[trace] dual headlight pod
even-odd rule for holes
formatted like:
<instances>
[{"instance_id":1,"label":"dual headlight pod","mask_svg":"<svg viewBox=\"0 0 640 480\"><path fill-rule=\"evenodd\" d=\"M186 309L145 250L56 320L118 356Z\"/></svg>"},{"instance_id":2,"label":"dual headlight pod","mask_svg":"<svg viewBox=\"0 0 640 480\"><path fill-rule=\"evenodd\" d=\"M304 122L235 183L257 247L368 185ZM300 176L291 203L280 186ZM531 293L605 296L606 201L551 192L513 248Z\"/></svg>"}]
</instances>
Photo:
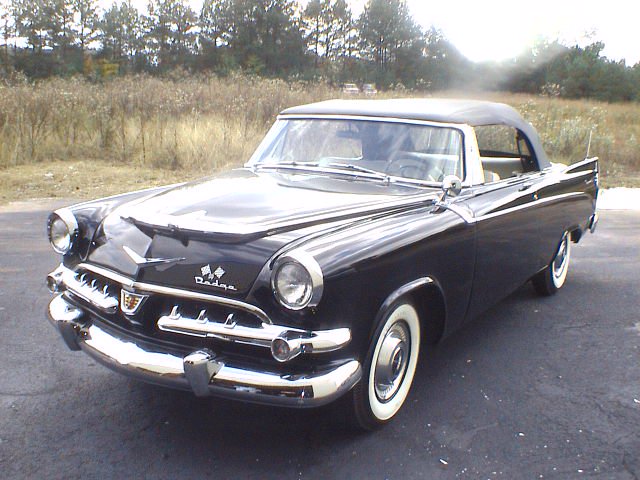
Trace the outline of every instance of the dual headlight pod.
<instances>
[{"instance_id":1,"label":"dual headlight pod","mask_svg":"<svg viewBox=\"0 0 640 480\"><path fill-rule=\"evenodd\" d=\"M279 258L275 263L271 280L273 293L281 305L291 310L299 310L317 305L322 297L323 287L323 276L321 268L313 256L301 250L294 250Z\"/></svg>"},{"instance_id":2,"label":"dual headlight pod","mask_svg":"<svg viewBox=\"0 0 640 480\"><path fill-rule=\"evenodd\" d=\"M63 255L69 253L73 247L78 234L78 224L75 217L71 211L67 209L60 209L50 214L47 225L47 229L49 240L54 251Z\"/></svg>"}]
</instances>

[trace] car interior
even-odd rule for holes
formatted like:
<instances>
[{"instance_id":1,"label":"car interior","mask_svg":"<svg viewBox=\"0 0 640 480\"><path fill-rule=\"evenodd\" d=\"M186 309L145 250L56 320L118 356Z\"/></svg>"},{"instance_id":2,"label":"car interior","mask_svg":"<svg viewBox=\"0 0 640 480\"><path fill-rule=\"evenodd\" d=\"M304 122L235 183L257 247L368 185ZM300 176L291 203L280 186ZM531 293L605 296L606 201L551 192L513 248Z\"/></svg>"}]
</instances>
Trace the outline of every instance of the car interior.
<instances>
[{"instance_id":1,"label":"car interior","mask_svg":"<svg viewBox=\"0 0 640 480\"><path fill-rule=\"evenodd\" d=\"M491 183L510 178L517 177L529 172L538 171L537 162L527 139L518 129L504 125L475 126L475 131L483 170L485 183Z\"/></svg>"},{"instance_id":2,"label":"car interior","mask_svg":"<svg viewBox=\"0 0 640 480\"><path fill-rule=\"evenodd\" d=\"M361 158L359 165L395 176L424 181L439 182L447 175L463 176L462 157L462 144L461 135L457 130L406 126L401 129L390 127L384 123L379 125L368 125L373 131L367 133L365 128L359 133L361 148Z\"/></svg>"}]
</instances>

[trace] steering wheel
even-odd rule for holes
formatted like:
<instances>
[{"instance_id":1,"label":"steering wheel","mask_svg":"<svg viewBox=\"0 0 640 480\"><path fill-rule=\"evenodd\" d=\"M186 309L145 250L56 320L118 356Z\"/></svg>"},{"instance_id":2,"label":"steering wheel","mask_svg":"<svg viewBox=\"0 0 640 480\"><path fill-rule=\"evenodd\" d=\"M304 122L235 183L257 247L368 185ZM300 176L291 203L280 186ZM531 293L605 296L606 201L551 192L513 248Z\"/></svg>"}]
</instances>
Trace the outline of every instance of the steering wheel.
<instances>
[{"instance_id":1,"label":"steering wheel","mask_svg":"<svg viewBox=\"0 0 640 480\"><path fill-rule=\"evenodd\" d=\"M419 180L436 181L435 177L432 173L429 163L427 162L417 154L409 152L400 152L400 154L389 162L385 170L385 173L395 176Z\"/></svg>"}]
</instances>

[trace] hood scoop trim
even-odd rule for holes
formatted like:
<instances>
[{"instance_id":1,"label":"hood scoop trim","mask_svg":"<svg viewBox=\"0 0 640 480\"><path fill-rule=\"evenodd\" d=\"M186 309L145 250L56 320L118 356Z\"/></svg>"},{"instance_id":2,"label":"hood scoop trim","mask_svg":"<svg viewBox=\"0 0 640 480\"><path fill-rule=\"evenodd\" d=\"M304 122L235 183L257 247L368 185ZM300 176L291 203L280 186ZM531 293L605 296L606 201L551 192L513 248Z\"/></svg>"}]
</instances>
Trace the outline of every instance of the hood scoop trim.
<instances>
[{"instance_id":1,"label":"hood scoop trim","mask_svg":"<svg viewBox=\"0 0 640 480\"><path fill-rule=\"evenodd\" d=\"M186 259L185 257L165 258L147 258L142 256L138 254L126 245L122 247L125 252L138 266L138 268L143 268L153 266L175 263L182 261Z\"/></svg>"}]
</instances>

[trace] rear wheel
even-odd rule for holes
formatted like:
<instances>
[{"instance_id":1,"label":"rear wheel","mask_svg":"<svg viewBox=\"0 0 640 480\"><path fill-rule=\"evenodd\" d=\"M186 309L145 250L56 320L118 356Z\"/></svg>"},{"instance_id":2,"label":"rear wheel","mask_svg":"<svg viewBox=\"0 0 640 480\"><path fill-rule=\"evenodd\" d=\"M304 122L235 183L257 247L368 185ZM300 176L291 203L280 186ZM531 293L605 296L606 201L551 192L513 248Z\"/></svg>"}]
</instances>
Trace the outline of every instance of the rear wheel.
<instances>
[{"instance_id":1,"label":"rear wheel","mask_svg":"<svg viewBox=\"0 0 640 480\"><path fill-rule=\"evenodd\" d=\"M532 283L536 291L541 295L547 296L555 294L565 283L569 268L571 248L571 240L569 232L565 232L558 248L550 264L532 278Z\"/></svg>"},{"instance_id":2,"label":"rear wheel","mask_svg":"<svg viewBox=\"0 0 640 480\"><path fill-rule=\"evenodd\" d=\"M391 306L382 318L375 332L364 366L362 379L354 388L352 396L354 415L358 426L366 430L372 430L390 421L400 409L407 397L412 383L418 359L420 343L420 324L417 312L413 305L405 300L400 300Z\"/></svg>"}]
</instances>

